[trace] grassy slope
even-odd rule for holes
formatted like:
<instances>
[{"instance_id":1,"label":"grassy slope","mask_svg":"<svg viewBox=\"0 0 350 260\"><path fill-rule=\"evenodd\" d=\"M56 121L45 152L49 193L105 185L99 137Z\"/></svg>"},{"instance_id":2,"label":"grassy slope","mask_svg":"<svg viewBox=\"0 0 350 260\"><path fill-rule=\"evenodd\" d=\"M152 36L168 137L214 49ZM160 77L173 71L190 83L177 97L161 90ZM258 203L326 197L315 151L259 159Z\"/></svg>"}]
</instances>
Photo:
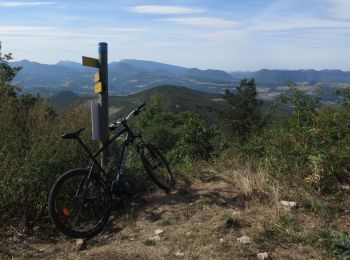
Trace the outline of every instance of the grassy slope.
<instances>
[{"instance_id":1,"label":"grassy slope","mask_svg":"<svg viewBox=\"0 0 350 260\"><path fill-rule=\"evenodd\" d=\"M111 114L111 118L115 118L127 113L143 102L148 102L152 96L158 95L163 97L171 110L174 112L191 111L199 113L210 121L215 120L215 110L222 108L223 102L221 101L222 95L202 92L193 90L183 87L171 86L166 85L154 88L128 96L111 96L109 101L111 112L117 108L120 109L117 113Z\"/></svg>"},{"instance_id":2,"label":"grassy slope","mask_svg":"<svg viewBox=\"0 0 350 260\"><path fill-rule=\"evenodd\" d=\"M164 85L127 96L109 96L110 116L111 120L116 119L128 113L143 102L148 102L152 96L157 95L164 97L170 109L174 112L190 111L199 113L210 122L214 121L216 117L215 115L215 111L223 107L222 95L203 92L193 90L183 87ZM77 102L85 102L91 98L85 97L80 97L80 98L71 92L66 91L57 94L49 98L49 102L55 107L57 111L61 111L73 104Z\"/></svg>"}]
</instances>

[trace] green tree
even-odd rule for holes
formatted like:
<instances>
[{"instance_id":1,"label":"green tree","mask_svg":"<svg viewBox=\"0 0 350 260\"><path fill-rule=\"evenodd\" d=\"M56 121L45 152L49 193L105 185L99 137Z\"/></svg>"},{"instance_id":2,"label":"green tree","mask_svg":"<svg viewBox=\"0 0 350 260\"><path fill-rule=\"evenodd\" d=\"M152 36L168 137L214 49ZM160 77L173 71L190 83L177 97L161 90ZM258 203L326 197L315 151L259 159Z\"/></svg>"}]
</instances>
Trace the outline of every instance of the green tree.
<instances>
[{"instance_id":1,"label":"green tree","mask_svg":"<svg viewBox=\"0 0 350 260\"><path fill-rule=\"evenodd\" d=\"M257 93L255 81L254 79L242 79L236 87L236 91L233 92L227 89L226 89L224 94L224 98L226 102L226 106L220 113L224 128L229 138L237 138L241 140L245 140L250 134L261 126L261 113L262 101L257 99Z\"/></svg>"},{"instance_id":2,"label":"green tree","mask_svg":"<svg viewBox=\"0 0 350 260\"><path fill-rule=\"evenodd\" d=\"M320 99L318 96L314 97L309 96L298 89L294 87L291 87L291 92L280 96L280 98L283 103L290 104L293 109L293 117L295 120L296 125L300 127L312 124L314 120L317 113L316 108L320 101Z\"/></svg>"},{"instance_id":3,"label":"green tree","mask_svg":"<svg viewBox=\"0 0 350 260\"><path fill-rule=\"evenodd\" d=\"M342 98L343 104L344 105L349 106L350 104L350 88L345 88L347 89L338 90L337 89L336 94Z\"/></svg>"},{"instance_id":4,"label":"green tree","mask_svg":"<svg viewBox=\"0 0 350 260\"><path fill-rule=\"evenodd\" d=\"M17 94L18 89L19 91L19 86L17 85L12 84L12 81L20 70L23 68L19 67L11 67L9 64L9 60L10 62L13 58L11 53L5 54L3 54L1 50L2 46L0 41L0 94L5 94L9 96L15 97Z\"/></svg>"},{"instance_id":5,"label":"green tree","mask_svg":"<svg viewBox=\"0 0 350 260\"><path fill-rule=\"evenodd\" d=\"M176 141L176 136L174 130L177 124L176 115L169 111L169 109L163 97L159 96L152 96L148 104L147 105L147 109L138 116L134 122L134 131L143 135L144 139L154 144L163 152L167 152L172 149Z\"/></svg>"},{"instance_id":6,"label":"green tree","mask_svg":"<svg viewBox=\"0 0 350 260\"><path fill-rule=\"evenodd\" d=\"M183 114L178 115L179 121L179 126L175 130L178 138L173 150L171 152L171 156L172 160L177 161L182 161L186 159L202 159L206 160L209 159L210 155L213 150L213 146L211 141L216 133L211 129L207 128L204 121L198 114L186 112L181 113Z\"/></svg>"}]
</instances>

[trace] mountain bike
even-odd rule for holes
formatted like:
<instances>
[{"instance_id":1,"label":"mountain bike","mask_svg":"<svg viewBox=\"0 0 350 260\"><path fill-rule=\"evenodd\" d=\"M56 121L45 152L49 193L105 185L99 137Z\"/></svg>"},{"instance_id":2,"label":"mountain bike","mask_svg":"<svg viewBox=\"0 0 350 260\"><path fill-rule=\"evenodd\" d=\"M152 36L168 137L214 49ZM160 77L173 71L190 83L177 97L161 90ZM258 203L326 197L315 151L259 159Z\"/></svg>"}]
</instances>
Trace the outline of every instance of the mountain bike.
<instances>
[{"instance_id":1,"label":"mountain bike","mask_svg":"<svg viewBox=\"0 0 350 260\"><path fill-rule=\"evenodd\" d=\"M144 142L141 135L135 135L128 125L128 121L131 116L136 116L143 111L144 103L132 111L124 118L118 121L115 121L109 126L109 130L115 132L102 147L93 153L89 149L79 136L84 130L84 128L63 135L62 139L74 139L78 141L86 152L91 161L86 168L80 168L69 170L59 177L54 184L51 189L48 202L49 214L54 224L60 232L68 236L78 238L89 238L99 233L107 223L112 210L120 202L121 192L125 191L125 185L123 176L125 175L125 162L127 158L129 146L135 145L144 169L154 182L162 189L168 193L175 184L172 172L166 159L156 147L150 143ZM115 140L124 134L126 136L121 146L121 154L117 172L114 175L112 180L109 179L106 172L97 160L97 156L107 149Z\"/></svg>"}]
</instances>

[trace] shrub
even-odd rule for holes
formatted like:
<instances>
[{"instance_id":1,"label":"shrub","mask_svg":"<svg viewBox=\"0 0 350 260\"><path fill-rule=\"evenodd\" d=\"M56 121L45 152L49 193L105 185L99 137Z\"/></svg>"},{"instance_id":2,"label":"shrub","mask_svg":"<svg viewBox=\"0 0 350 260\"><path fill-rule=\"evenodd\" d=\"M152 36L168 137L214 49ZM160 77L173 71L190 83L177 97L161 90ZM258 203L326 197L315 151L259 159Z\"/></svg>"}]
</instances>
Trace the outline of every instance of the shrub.
<instances>
[{"instance_id":1,"label":"shrub","mask_svg":"<svg viewBox=\"0 0 350 260\"><path fill-rule=\"evenodd\" d=\"M262 101L257 99L257 94L256 85L254 79L246 80L248 79L243 79L236 87L236 91L233 92L227 89L225 91L224 98L226 101L226 107L221 111L220 116L223 122L223 128L225 129L227 137L230 139L235 139L244 140L260 127L261 123L261 111Z\"/></svg>"},{"instance_id":2,"label":"shrub","mask_svg":"<svg viewBox=\"0 0 350 260\"><path fill-rule=\"evenodd\" d=\"M2 173L0 177L0 206L4 213L2 217L6 220L11 220L19 221L26 224L27 229L33 221L47 214L46 209L48 194L55 179L64 172L70 168L83 166L85 161L85 156L81 150L75 142L62 140L60 136L65 132L89 125L89 116L87 107L81 107L73 108L67 111L60 116L56 116L50 106L43 99L38 98L29 105L28 100L24 101L23 97L16 98L3 95L0 98L0 114L3 120L0 120L0 170Z\"/></svg>"},{"instance_id":3,"label":"shrub","mask_svg":"<svg viewBox=\"0 0 350 260\"><path fill-rule=\"evenodd\" d=\"M172 160L177 161L183 161L187 159L193 160L198 159L202 159L206 160L209 159L210 155L214 148L211 142L215 134L213 130L206 127L204 122L198 114L190 113L184 113L179 115L180 125L174 130L178 138L171 153Z\"/></svg>"},{"instance_id":4,"label":"shrub","mask_svg":"<svg viewBox=\"0 0 350 260\"><path fill-rule=\"evenodd\" d=\"M311 98L306 96L299 91L294 90L284 99L292 103L293 111L292 116L286 118L266 128L259 135L254 135L244 147L244 153L249 156L252 162L258 165L262 165L268 168L270 173L276 177L286 180L293 180L296 185L302 183L313 187L320 192L323 191L331 191L338 183L347 180L350 169L350 148L349 144L350 132L349 124L350 110L345 106L331 108L326 106L316 109L318 102L318 98Z\"/></svg>"}]
</instances>

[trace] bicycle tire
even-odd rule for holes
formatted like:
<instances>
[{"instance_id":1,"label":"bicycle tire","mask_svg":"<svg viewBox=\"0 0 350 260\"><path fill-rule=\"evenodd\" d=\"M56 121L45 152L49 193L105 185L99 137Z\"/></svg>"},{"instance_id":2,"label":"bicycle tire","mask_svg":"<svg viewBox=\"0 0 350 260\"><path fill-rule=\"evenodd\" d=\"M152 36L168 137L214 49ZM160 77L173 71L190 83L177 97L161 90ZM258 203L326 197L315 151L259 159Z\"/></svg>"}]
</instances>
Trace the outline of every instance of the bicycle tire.
<instances>
[{"instance_id":1,"label":"bicycle tire","mask_svg":"<svg viewBox=\"0 0 350 260\"><path fill-rule=\"evenodd\" d=\"M75 186L74 178L82 178L81 183L84 181L84 177L88 176L89 171L86 169L73 169L68 171L59 177L54 184L50 192L48 203L49 213L52 221L58 230L69 237L80 238L91 238L101 232L103 228L109 220L110 212L103 210L110 204L111 200L109 193L106 192L106 187L102 179L97 177L92 178L87 189L88 190L92 190L95 186L103 196L104 204L101 211L101 217L99 221L87 230L82 231L74 229L64 222L71 217L73 219L75 211L79 214L79 209L75 210L76 203L74 201L78 198L70 198L71 196L65 194L59 194L64 192L64 185L69 184ZM60 208L59 198L63 195L64 203L70 204L64 200L72 200L73 205L70 213L68 208L63 207L63 218L59 206ZM85 201L86 197L84 195L84 205L84 209L89 207L86 205L90 203ZM77 187L73 187L72 192L76 192L79 186ZM89 206L91 208L95 211L97 210L93 206ZM93 196L88 200L96 200ZM78 225L84 225L81 220Z\"/></svg>"},{"instance_id":2,"label":"bicycle tire","mask_svg":"<svg viewBox=\"0 0 350 260\"><path fill-rule=\"evenodd\" d=\"M160 151L153 145L147 142L140 151L140 158L143 166L146 172L157 185L157 186L165 191L169 192L174 186L175 182L172 172L167 161ZM159 173L158 175L156 171L159 168L164 175L162 179ZM156 161L157 165L154 165L154 161ZM152 164L151 160L153 162L153 166Z\"/></svg>"}]
</instances>

